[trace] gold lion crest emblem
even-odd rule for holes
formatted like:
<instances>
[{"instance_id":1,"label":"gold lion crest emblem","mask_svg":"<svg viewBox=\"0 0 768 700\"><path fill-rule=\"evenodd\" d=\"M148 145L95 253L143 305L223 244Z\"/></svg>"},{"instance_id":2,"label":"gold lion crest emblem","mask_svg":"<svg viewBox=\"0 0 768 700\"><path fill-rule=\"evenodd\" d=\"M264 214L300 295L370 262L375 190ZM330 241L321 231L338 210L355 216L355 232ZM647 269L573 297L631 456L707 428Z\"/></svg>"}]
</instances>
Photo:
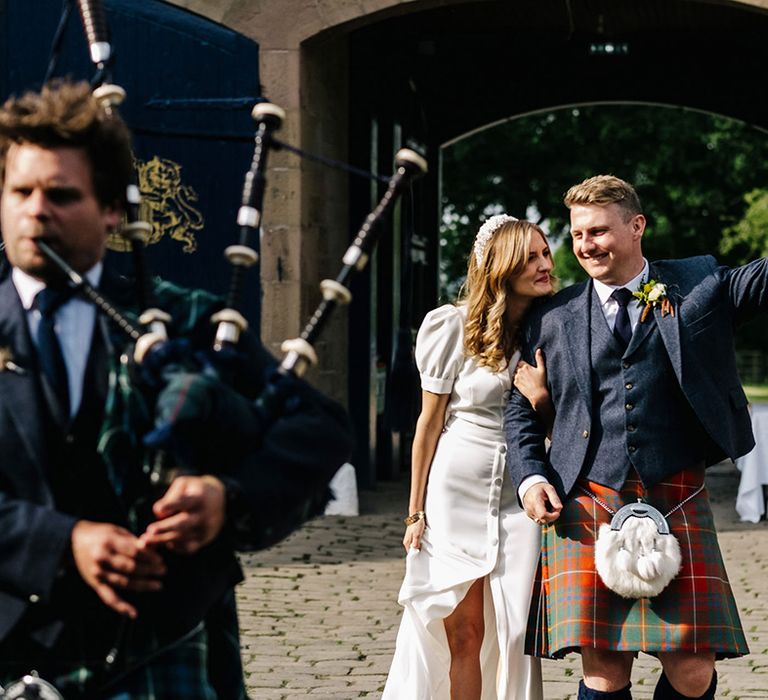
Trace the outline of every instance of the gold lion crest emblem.
<instances>
[{"instance_id":1,"label":"gold lion crest emblem","mask_svg":"<svg viewBox=\"0 0 768 700\"><path fill-rule=\"evenodd\" d=\"M182 252L192 253L198 248L195 233L204 227L204 219L200 211L192 205L198 200L198 195L192 187L182 184L181 177L182 165L171 160L155 156L147 162L137 159L135 161L141 196L140 219L151 224L152 230L146 245L155 244L167 235L183 244ZM111 249L119 251L127 251L129 246L126 240L118 232L110 234L108 244Z\"/></svg>"}]
</instances>

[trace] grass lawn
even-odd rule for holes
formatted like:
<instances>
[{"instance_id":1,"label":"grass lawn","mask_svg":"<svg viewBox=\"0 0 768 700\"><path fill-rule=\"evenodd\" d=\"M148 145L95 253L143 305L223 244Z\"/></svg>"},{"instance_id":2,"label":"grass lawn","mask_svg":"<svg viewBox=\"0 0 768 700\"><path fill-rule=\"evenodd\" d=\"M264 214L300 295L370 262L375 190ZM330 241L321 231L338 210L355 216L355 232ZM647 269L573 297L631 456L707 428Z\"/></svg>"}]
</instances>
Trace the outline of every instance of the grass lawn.
<instances>
[{"instance_id":1,"label":"grass lawn","mask_svg":"<svg viewBox=\"0 0 768 700\"><path fill-rule=\"evenodd\" d=\"M752 403L768 403L768 384L750 385L745 384L743 387L748 399Z\"/></svg>"}]
</instances>

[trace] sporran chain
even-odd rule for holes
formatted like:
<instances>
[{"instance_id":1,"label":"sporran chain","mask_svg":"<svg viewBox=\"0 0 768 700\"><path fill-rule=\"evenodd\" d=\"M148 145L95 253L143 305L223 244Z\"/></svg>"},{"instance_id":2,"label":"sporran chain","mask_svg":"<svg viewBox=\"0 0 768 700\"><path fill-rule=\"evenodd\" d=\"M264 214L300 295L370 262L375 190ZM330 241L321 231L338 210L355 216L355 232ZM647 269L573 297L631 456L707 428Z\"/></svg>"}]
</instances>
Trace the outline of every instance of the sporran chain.
<instances>
[{"instance_id":1,"label":"sporran chain","mask_svg":"<svg viewBox=\"0 0 768 700\"><path fill-rule=\"evenodd\" d=\"M697 489L663 516L665 520L673 513L684 506L704 490L706 484L702 483ZM607 512L611 515L616 515L617 511L608 506L606 503L597 497L590 491L581 486L577 486L584 494L589 496L592 500L603 508Z\"/></svg>"}]
</instances>

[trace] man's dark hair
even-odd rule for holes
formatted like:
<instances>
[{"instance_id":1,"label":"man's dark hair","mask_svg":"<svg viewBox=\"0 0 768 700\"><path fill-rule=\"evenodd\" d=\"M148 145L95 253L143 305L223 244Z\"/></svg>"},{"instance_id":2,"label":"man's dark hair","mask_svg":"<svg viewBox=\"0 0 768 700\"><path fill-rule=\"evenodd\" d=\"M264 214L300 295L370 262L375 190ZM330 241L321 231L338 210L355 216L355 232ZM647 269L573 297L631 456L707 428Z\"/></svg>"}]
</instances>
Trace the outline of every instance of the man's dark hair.
<instances>
[{"instance_id":1,"label":"man's dark hair","mask_svg":"<svg viewBox=\"0 0 768 700\"><path fill-rule=\"evenodd\" d=\"M120 117L107 111L92 94L89 83L57 80L45 85L40 92L28 92L19 97L10 97L0 109L0 182L4 182L6 157L11 144L30 144L49 149L66 148L82 149L90 162L95 195L102 206L125 206L126 191L133 168L130 131Z\"/></svg>"}]
</instances>

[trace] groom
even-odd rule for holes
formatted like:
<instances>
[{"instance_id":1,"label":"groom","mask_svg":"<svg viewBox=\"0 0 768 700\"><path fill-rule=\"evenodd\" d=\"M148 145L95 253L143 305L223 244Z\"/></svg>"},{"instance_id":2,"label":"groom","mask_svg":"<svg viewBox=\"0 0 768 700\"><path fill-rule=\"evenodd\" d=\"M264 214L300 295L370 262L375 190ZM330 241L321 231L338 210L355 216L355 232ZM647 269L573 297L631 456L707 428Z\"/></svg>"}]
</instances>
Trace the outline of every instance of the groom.
<instances>
[{"instance_id":1,"label":"groom","mask_svg":"<svg viewBox=\"0 0 768 700\"><path fill-rule=\"evenodd\" d=\"M528 633L528 653L556 658L570 651L581 651L584 677L579 686L579 699L624 700L631 698L631 667L638 650L657 655L663 667L653 700L716 697L715 659L749 653L718 546L706 489L702 491L705 467L727 457L733 459L748 452L754 444L746 400L737 374L734 351L734 326L768 309L768 258L734 269L720 267L711 256L650 263L643 257L641 244L646 222L634 187L614 176L597 175L569 189L564 201L570 212L573 252L592 280L565 289L530 313L523 341L523 358L532 363L537 348L544 350L548 385L555 414L553 426L542 425L526 398L514 391L506 410L508 465L527 515L544 526L540 579L536 583ZM608 589L594 569L595 539L601 524L610 522L611 512L639 498L661 511L680 544L683 559L680 573L655 597L624 598ZM631 295L643 285L646 296L641 300ZM552 441L549 453L544 446L550 426Z\"/></svg>"}]
</instances>

